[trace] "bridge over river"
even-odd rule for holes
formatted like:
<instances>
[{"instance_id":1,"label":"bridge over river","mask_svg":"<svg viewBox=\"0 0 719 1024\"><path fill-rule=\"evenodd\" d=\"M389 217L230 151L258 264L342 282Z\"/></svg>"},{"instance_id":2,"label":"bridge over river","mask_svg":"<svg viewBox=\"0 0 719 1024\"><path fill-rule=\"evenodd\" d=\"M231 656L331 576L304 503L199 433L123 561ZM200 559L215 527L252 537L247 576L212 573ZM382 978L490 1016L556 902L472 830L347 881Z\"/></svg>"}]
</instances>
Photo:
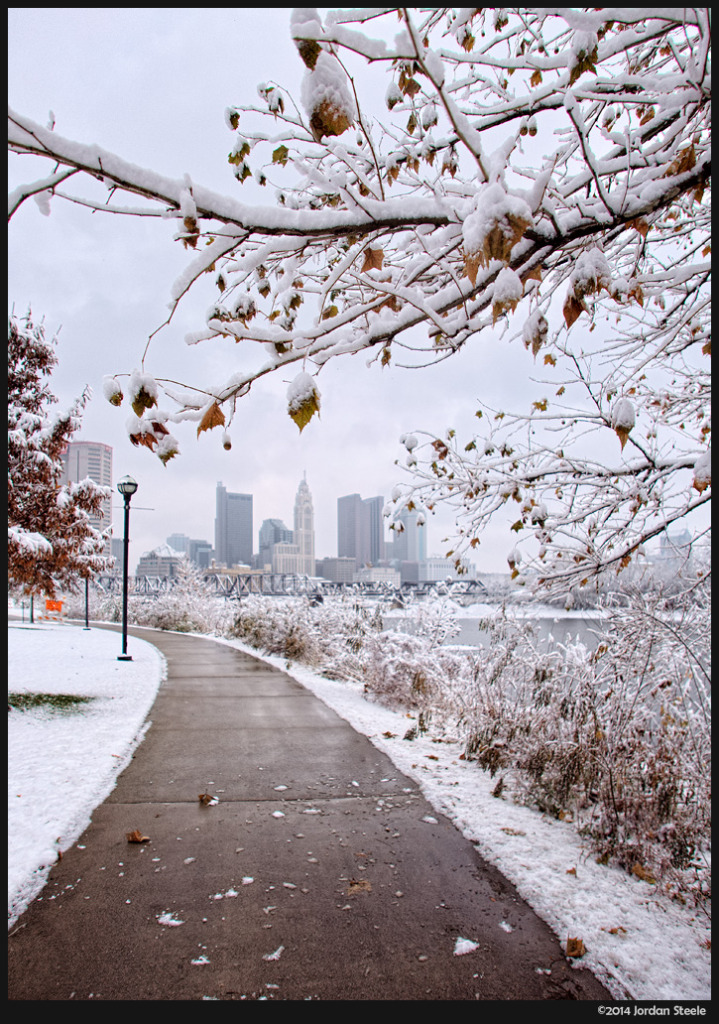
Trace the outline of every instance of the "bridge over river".
<instances>
[{"instance_id":1,"label":"bridge over river","mask_svg":"<svg viewBox=\"0 0 719 1024\"><path fill-rule=\"evenodd\" d=\"M486 598L487 592L483 583L476 579L437 581L406 582L399 587L386 582L336 583L320 578L303 575L279 573L219 573L209 571L202 577L217 597L237 599L252 595L289 596L305 595L315 599L331 595L354 594L360 596L392 598L421 597L439 590L461 603L465 601L480 601ZM128 580L129 594L141 596L156 596L172 590L182 582L182 576L132 576ZM118 594L122 592L122 574L110 574L97 577L96 586L105 593Z\"/></svg>"}]
</instances>

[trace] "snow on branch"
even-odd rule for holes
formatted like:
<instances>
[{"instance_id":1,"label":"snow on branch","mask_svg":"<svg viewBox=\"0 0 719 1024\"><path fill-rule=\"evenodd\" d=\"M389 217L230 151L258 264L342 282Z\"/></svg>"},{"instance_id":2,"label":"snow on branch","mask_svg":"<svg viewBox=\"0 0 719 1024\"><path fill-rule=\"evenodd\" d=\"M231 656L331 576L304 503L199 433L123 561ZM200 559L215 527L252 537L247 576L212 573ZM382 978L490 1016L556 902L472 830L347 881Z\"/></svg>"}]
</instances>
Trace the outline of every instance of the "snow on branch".
<instances>
[{"instance_id":1,"label":"snow on branch","mask_svg":"<svg viewBox=\"0 0 719 1024\"><path fill-rule=\"evenodd\" d=\"M643 539L680 518L711 492L675 482L708 451L710 319L710 29L708 9L532 8L515 9L381 8L334 11L295 9L289 27L306 72L297 102L275 82L260 83L255 100L225 109L232 190L224 196L180 175L171 179L95 147L68 140L10 111L9 148L12 154L44 156L53 163L52 176L16 192L13 208L29 194L91 204L78 185L89 176L104 182L110 192L142 197L148 209L125 208L126 213L159 215L177 221L176 241L193 250L193 260L173 287L171 311L202 275L214 274L218 297L187 341L197 345L219 336L233 337L245 359L220 388L194 381L181 388L169 371L156 380L177 422L200 415L210 399L227 422L252 383L295 363L295 373L314 375L331 359L365 350L385 366L400 352L422 366L440 361L503 330L523 339L541 365L560 376L529 413L511 420L515 435L529 424L562 430L551 473L553 496L533 497L550 456L513 436L511 460L485 477L476 475L468 452L453 453L453 479L443 459L430 459L417 493L455 499L461 477L465 505L478 513L464 530L469 544L508 495L546 505L557 526L539 545L541 562L559 537L583 538L572 564L589 563L589 574L556 568L557 577L580 581L634 555ZM572 447L588 437L600 447L595 462L615 466L616 445L631 466L637 492L601 496L608 479ZM154 405L132 421L132 438L166 460L178 451ZM248 180L275 190L275 205L244 203L236 196ZM73 177L74 197L54 188L65 175ZM591 538L582 523L592 514L598 525ZM571 413L556 400L572 393ZM617 416L630 403L635 421Z\"/></svg>"}]
</instances>

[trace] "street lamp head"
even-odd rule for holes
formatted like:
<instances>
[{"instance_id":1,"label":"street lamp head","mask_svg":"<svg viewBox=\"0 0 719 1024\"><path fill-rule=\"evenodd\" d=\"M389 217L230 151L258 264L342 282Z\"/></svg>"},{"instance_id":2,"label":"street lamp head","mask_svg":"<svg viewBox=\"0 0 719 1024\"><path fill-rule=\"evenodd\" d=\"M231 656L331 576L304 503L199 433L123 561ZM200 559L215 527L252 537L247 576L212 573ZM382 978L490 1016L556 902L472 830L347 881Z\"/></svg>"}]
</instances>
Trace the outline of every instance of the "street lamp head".
<instances>
[{"instance_id":1,"label":"street lamp head","mask_svg":"<svg viewBox=\"0 0 719 1024\"><path fill-rule=\"evenodd\" d=\"M127 475L118 481L117 486L118 491L124 496L128 498L132 496L136 491L139 485L131 476Z\"/></svg>"}]
</instances>

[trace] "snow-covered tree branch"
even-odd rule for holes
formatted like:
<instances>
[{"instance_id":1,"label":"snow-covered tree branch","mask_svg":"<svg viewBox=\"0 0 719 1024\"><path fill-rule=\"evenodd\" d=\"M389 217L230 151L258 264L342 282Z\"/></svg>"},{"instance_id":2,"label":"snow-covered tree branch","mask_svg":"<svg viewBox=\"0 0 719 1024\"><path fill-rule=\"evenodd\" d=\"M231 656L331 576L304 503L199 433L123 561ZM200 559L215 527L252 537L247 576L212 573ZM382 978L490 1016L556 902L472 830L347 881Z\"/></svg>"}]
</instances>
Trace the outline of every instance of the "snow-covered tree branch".
<instances>
[{"instance_id":1,"label":"snow-covered tree branch","mask_svg":"<svg viewBox=\"0 0 719 1024\"><path fill-rule=\"evenodd\" d=\"M448 358L468 344L497 344L498 331L523 340L548 377L531 411L486 411L480 423L491 427L482 438L429 438L409 451L410 483L396 492L398 504L456 503L464 516L457 553L478 542L482 526L508 499L518 501L516 532L531 534L526 561L547 584L581 583L632 558L641 543L709 501L710 203L710 21L708 9L384 8L333 11L323 19L315 9L294 9L290 28L306 73L298 101L272 81L259 85L257 102L227 107L231 167L237 180L233 195L219 195L184 177L170 179L95 147L71 141L15 112L9 114L9 148L13 154L47 157L51 174L13 193L11 211L29 196L77 201L98 210L175 220L176 240L192 251L192 260L172 289L172 310L199 278L211 273L219 291L204 323L185 340L196 345L224 335L239 342L240 361L220 388L148 373L152 337L138 342L138 370L113 373L105 394L116 405L127 395L134 410L129 436L167 462L180 449L167 424L191 418L201 431L224 426L223 444L238 402L261 377L295 366L289 412L302 429L321 404L317 375L329 360L363 351L382 364L431 363ZM237 198L248 179L275 191L275 202L260 206ZM109 190L107 206L81 183L96 178Z\"/></svg>"}]
</instances>

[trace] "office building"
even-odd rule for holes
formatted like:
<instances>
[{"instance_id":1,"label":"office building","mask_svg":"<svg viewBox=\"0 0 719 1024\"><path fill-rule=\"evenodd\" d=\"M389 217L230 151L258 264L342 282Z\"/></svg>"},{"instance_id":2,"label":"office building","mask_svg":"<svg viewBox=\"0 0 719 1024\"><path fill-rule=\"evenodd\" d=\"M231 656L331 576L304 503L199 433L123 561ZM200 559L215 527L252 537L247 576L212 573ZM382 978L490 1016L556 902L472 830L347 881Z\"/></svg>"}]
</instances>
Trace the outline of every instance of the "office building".
<instances>
[{"instance_id":1,"label":"office building","mask_svg":"<svg viewBox=\"0 0 719 1024\"><path fill-rule=\"evenodd\" d=\"M166 543L177 552L186 554L190 562L201 568L209 568L214 552L211 544L206 540L192 538L184 534L175 533L167 537Z\"/></svg>"},{"instance_id":2,"label":"office building","mask_svg":"<svg viewBox=\"0 0 719 1024\"><path fill-rule=\"evenodd\" d=\"M259 532L259 554L256 566L260 569L272 569L273 561L273 549L277 543L293 543L293 532L280 519L268 519L263 522Z\"/></svg>"},{"instance_id":3,"label":"office building","mask_svg":"<svg viewBox=\"0 0 719 1024\"><path fill-rule=\"evenodd\" d=\"M191 538L184 534L175 533L166 538L166 544L171 548L178 552L188 554L191 542Z\"/></svg>"},{"instance_id":4,"label":"office building","mask_svg":"<svg viewBox=\"0 0 719 1024\"><path fill-rule=\"evenodd\" d=\"M63 465L62 483L76 483L89 478L101 486L112 488L112 447L101 443L85 441L70 441L62 455ZM93 528L100 532L112 529L112 496L102 501L102 512L100 516L89 516L89 520ZM105 549L105 554L110 555L112 551L109 537Z\"/></svg>"},{"instance_id":5,"label":"office building","mask_svg":"<svg viewBox=\"0 0 719 1024\"><path fill-rule=\"evenodd\" d=\"M424 516L415 511L404 511L396 517L395 522L393 552L393 558L401 562L422 562L426 560L427 554L426 532L427 528L424 522Z\"/></svg>"},{"instance_id":6,"label":"office building","mask_svg":"<svg viewBox=\"0 0 719 1024\"><path fill-rule=\"evenodd\" d=\"M336 558L328 557L316 562L316 571L319 576L328 581L335 583L352 583L354 579L354 575L356 571L356 563L354 557L338 557Z\"/></svg>"},{"instance_id":7,"label":"office building","mask_svg":"<svg viewBox=\"0 0 719 1024\"><path fill-rule=\"evenodd\" d=\"M136 576L150 576L169 577L176 576L180 565L186 558L185 554L172 548L167 544L159 546L151 551L146 552L140 557L136 570Z\"/></svg>"},{"instance_id":8,"label":"office building","mask_svg":"<svg viewBox=\"0 0 719 1024\"><path fill-rule=\"evenodd\" d=\"M353 578L353 582L370 584L375 583L385 584L396 588L400 587L402 581L400 571L395 568L384 566L366 566L355 571Z\"/></svg>"},{"instance_id":9,"label":"office building","mask_svg":"<svg viewBox=\"0 0 719 1024\"><path fill-rule=\"evenodd\" d=\"M249 494L228 492L221 482L218 482L216 490L215 547L215 558L218 563L228 568L239 565L251 566L253 550L253 497Z\"/></svg>"},{"instance_id":10,"label":"office building","mask_svg":"<svg viewBox=\"0 0 719 1024\"><path fill-rule=\"evenodd\" d=\"M191 562L201 569L207 569L211 566L214 555L214 550L211 544L207 541L200 539L191 539L189 547L188 556Z\"/></svg>"},{"instance_id":11,"label":"office building","mask_svg":"<svg viewBox=\"0 0 719 1024\"><path fill-rule=\"evenodd\" d=\"M363 500L359 494L351 494L338 499L338 557L353 557L357 568L369 565L376 565L385 558L384 523L383 513L384 499L380 496Z\"/></svg>"}]
</instances>

